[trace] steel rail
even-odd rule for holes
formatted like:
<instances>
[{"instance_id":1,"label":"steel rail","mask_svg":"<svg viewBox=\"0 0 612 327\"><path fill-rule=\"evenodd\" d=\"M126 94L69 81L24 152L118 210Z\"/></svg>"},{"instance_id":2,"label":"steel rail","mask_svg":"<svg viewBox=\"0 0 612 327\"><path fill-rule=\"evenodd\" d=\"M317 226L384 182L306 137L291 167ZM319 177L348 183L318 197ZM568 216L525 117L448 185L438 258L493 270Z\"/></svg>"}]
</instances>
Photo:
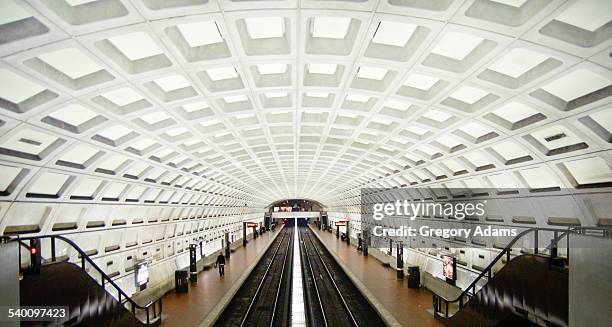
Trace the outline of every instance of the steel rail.
<instances>
[{"instance_id":1,"label":"steel rail","mask_svg":"<svg viewBox=\"0 0 612 327\"><path fill-rule=\"evenodd\" d=\"M270 320L270 325L268 326L273 326L279 297L280 296L280 292L284 278L285 268L287 263L287 259L289 254L290 248L293 243L294 234L293 236L293 233L290 237L285 254L283 261L283 265L281 270L281 274L279 283L279 287L277 288L273 307L272 314Z\"/></svg>"},{"instance_id":2,"label":"steel rail","mask_svg":"<svg viewBox=\"0 0 612 327\"><path fill-rule=\"evenodd\" d=\"M283 242L287 236L284 232L281 240L276 248L271 260L266 269L263 276L260 281L257 288L255 293L250 302L246 312L242 318L239 326L241 327L245 325L246 321L252 310L256 299L258 298L265 280L276 257L281 247Z\"/></svg>"},{"instance_id":3,"label":"steel rail","mask_svg":"<svg viewBox=\"0 0 612 327\"><path fill-rule=\"evenodd\" d=\"M344 306L352 321L354 326L359 326L351 310L338 287L327 265L324 261L321 255L317 249L313 240L311 236L309 234L308 238L310 242L321 262L323 267L327 273L333 285L335 290L339 296L343 305Z\"/></svg>"},{"instance_id":4,"label":"steel rail","mask_svg":"<svg viewBox=\"0 0 612 327\"><path fill-rule=\"evenodd\" d=\"M303 241L302 247L306 258L307 265L309 269L310 274L312 277L313 282L317 298L322 315L324 326L326 327L329 325L328 324L324 307L322 303L319 290L314 272L312 268L311 260L308 254L308 250L305 241ZM300 228L300 234L304 234ZM302 237L302 239L305 240L305 237Z\"/></svg>"}]
</instances>

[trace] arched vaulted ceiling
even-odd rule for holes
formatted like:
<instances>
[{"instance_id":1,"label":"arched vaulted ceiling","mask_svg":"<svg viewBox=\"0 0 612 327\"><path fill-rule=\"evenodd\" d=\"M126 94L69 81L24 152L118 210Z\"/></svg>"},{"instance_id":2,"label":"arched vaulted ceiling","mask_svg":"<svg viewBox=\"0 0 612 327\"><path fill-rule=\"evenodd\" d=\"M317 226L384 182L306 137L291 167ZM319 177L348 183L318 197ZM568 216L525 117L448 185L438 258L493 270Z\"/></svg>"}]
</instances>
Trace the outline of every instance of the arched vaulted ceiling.
<instances>
[{"instance_id":1,"label":"arched vaulted ceiling","mask_svg":"<svg viewBox=\"0 0 612 327\"><path fill-rule=\"evenodd\" d=\"M564 1L554 0L355 0L351 1L285 0L272 1L224 0L4 0L0 2L0 126L1 200L14 201L55 198L64 201L103 200L149 203L208 203L204 196L221 198L217 204L263 206L281 198L311 198L326 204L343 204L363 186L445 185L474 187L511 185L528 188L576 187L611 183L612 108L609 101L612 90L612 2L605 0Z\"/></svg>"}]
</instances>

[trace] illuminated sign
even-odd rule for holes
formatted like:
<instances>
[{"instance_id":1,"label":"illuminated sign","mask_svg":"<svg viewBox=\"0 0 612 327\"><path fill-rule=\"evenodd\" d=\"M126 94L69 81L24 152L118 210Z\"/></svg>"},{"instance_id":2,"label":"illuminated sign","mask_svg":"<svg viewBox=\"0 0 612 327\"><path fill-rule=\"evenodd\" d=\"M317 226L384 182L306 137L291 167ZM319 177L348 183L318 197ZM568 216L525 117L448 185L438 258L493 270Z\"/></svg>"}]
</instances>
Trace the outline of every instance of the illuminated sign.
<instances>
[{"instance_id":1,"label":"illuminated sign","mask_svg":"<svg viewBox=\"0 0 612 327\"><path fill-rule=\"evenodd\" d=\"M457 277L456 274L456 260L454 257L447 255L443 255L442 257L443 269L443 275L446 279L446 281L452 284L453 284Z\"/></svg>"},{"instance_id":2,"label":"illuminated sign","mask_svg":"<svg viewBox=\"0 0 612 327\"><path fill-rule=\"evenodd\" d=\"M335 226L347 226L347 223L349 222L345 221L336 221L335 224Z\"/></svg>"},{"instance_id":3,"label":"illuminated sign","mask_svg":"<svg viewBox=\"0 0 612 327\"><path fill-rule=\"evenodd\" d=\"M246 227L258 227L258 223L254 222L247 222L246 225Z\"/></svg>"},{"instance_id":4,"label":"illuminated sign","mask_svg":"<svg viewBox=\"0 0 612 327\"><path fill-rule=\"evenodd\" d=\"M283 207L274 207L274 212L292 212L292 207L288 207L287 206Z\"/></svg>"},{"instance_id":5,"label":"illuminated sign","mask_svg":"<svg viewBox=\"0 0 612 327\"><path fill-rule=\"evenodd\" d=\"M148 263L145 261L141 262L140 262L135 265L135 273L136 283L137 287L141 287L145 286L149 279Z\"/></svg>"}]
</instances>

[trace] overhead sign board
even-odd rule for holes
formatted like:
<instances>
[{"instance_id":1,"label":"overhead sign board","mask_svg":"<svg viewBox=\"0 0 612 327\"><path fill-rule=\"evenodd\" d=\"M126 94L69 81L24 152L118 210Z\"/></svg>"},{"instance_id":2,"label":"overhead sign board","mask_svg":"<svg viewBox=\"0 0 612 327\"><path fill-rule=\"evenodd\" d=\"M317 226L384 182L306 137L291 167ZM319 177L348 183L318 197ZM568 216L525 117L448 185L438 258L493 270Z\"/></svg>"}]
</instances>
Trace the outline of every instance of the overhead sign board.
<instances>
[{"instance_id":1,"label":"overhead sign board","mask_svg":"<svg viewBox=\"0 0 612 327\"><path fill-rule=\"evenodd\" d=\"M246 227L257 227L259 226L258 223L254 222L247 222L246 225Z\"/></svg>"},{"instance_id":2,"label":"overhead sign board","mask_svg":"<svg viewBox=\"0 0 612 327\"><path fill-rule=\"evenodd\" d=\"M335 224L335 226L347 226L347 223L349 222L345 221L336 221Z\"/></svg>"}]
</instances>

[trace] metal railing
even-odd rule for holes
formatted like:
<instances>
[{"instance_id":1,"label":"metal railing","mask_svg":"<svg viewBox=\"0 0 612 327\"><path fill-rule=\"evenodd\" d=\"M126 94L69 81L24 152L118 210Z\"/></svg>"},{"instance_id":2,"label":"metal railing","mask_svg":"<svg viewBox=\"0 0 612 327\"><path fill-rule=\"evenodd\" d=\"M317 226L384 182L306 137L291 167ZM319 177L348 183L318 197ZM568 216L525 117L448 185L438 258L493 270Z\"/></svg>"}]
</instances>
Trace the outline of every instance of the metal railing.
<instances>
[{"instance_id":1,"label":"metal railing","mask_svg":"<svg viewBox=\"0 0 612 327\"><path fill-rule=\"evenodd\" d=\"M558 257L558 249L561 242L565 238L566 255L565 258L569 263L570 245L570 233L585 234L593 234L606 237L612 237L612 229L608 228L584 227L574 227L566 229L540 228L533 228L527 229L518 234L465 289L461 293L458 297L452 300L448 300L437 294L433 293L433 302L438 307L434 307L434 312L435 316L440 317L449 318L449 304L454 303L458 303L458 307L457 311L465 307L469 301L477 292L477 284L486 276L489 281L493 275L493 269L497 263L505 257L507 263L510 261L511 251L514 245L529 234L533 234L533 254L540 254L539 247L540 232L552 232L553 236L549 243L545 249L551 257ZM444 301L444 311L442 316L440 314L442 307Z\"/></svg>"},{"instance_id":2,"label":"metal railing","mask_svg":"<svg viewBox=\"0 0 612 327\"><path fill-rule=\"evenodd\" d=\"M58 235L45 235L41 236L24 237L18 236L14 238L6 238L10 241L15 241L19 243L19 265L21 270L21 248L24 247L30 251L31 247L23 241L38 240L42 246L42 239L50 240L50 248L51 257L50 262L58 262L56 252L56 240L63 241L71 247L77 252L80 263L74 263L95 279L95 277L86 269L88 263L100 276L100 285L106 290L107 284L114 288L118 295L117 301L129 311L139 320L143 323L150 326L161 320L162 308L162 301L161 297L146 304L142 305L138 304L130 297L113 281L111 277L106 274L78 245L68 238ZM137 311L144 311L145 315L144 319L137 314Z\"/></svg>"}]
</instances>

